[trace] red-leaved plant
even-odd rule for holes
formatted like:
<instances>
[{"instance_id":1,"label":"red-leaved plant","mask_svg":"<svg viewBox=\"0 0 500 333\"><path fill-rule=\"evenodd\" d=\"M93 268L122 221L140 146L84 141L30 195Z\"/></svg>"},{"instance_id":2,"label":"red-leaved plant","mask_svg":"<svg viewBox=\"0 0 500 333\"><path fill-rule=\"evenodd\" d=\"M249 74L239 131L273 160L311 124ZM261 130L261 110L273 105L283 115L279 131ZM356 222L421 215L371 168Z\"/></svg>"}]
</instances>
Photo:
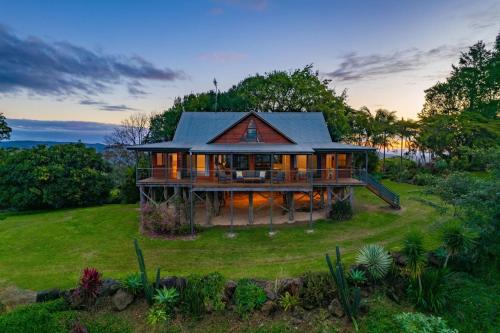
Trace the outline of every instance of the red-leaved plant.
<instances>
[{"instance_id":1,"label":"red-leaved plant","mask_svg":"<svg viewBox=\"0 0 500 333\"><path fill-rule=\"evenodd\" d=\"M79 281L79 286L75 291L73 295L74 303L78 303L89 306L95 303L95 301L100 294L101 288L103 283L101 277L103 276L94 268L85 268L83 271Z\"/></svg>"}]
</instances>

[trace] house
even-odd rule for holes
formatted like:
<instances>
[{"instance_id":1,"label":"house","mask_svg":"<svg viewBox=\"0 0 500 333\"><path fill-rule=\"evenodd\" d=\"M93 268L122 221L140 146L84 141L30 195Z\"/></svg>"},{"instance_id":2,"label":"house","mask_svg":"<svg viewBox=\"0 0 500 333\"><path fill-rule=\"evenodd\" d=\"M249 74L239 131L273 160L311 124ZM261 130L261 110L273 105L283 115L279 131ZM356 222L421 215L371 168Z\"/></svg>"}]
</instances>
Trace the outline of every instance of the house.
<instances>
[{"instance_id":1,"label":"house","mask_svg":"<svg viewBox=\"0 0 500 333\"><path fill-rule=\"evenodd\" d=\"M354 186L366 186L395 208L399 207L399 197L367 174L368 152L375 148L332 142L324 117L320 112L183 112L172 141L139 145L128 147L138 153L137 182L141 196L141 205L151 202L189 202L190 207L185 219L193 225L194 205L206 205L206 219L208 224L213 215L218 213L221 205L229 204L231 208L228 219L233 222L233 195L246 196L248 209L248 223L252 225L254 217L254 195L263 196L269 200L271 211L269 217L271 226L273 201L277 196L283 199L280 207L287 211L289 220L293 221L297 194L302 193L309 201L309 221L312 226L312 215L313 205L322 208L327 216L335 200L352 200Z\"/></svg>"}]
</instances>

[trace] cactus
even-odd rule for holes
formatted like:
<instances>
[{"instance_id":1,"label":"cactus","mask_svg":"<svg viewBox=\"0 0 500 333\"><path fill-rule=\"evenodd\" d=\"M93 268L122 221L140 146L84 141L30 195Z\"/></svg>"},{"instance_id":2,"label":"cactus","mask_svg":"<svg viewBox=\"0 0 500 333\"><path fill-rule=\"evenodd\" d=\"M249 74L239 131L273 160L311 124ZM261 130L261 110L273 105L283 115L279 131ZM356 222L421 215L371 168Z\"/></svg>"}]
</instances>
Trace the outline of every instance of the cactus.
<instances>
[{"instance_id":1,"label":"cactus","mask_svg":"<svg viewBox=\"0 0 500 333\"><path fill-rule=\"evenodd\" d=\"M155 288L150 284L147 275L143 254L141 249L139 246L137 239L134 239L134 244L137 257L139 266L140 274L146 300L149 305L153 305L153 298L155 290L159 289L160 277L160 268L157 268L156 275Z\"/></svg>"},{"instance_id":2,"label":"cactus","mask_svg":"<svg viewBox=\"0 0 500 333\"><path fill-rule=\"evenodd\" d=\"M338 246L336 246L336 260L335 265L333 265L328 254L326 254L326 260L329 267L330 272L333 278L336 285L338 294L339 300L346 314L352 322L356 331L358 331L358 328L356 320L360 303L360 290L357 286L352 293L350 289L345 278L344 269L341 261L340 250Z\"/></svg>"}]
</instances>

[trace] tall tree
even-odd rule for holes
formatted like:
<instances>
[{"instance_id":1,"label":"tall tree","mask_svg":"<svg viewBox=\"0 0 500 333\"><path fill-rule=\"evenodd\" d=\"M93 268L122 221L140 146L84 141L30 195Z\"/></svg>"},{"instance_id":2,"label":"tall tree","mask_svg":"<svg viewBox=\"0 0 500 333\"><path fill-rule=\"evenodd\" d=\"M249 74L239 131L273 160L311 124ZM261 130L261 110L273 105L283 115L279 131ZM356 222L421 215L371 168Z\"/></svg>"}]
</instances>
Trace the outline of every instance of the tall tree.
<instances>
[{"instance_id":1,"label":"tall tree","mask_svg":"<svg viewBox=\"0 0 500 333\"><path fill-rule=\"evenodd\" d=\"M395 111L390 111L383 109L377 109L374 118L374 125L373 125L375 133L376 133L374 138L375 144L381 146L383 149L383 160L382 171L385 172L385 167L386 149L390 142L396 132L396 118Z\"/></svg>"},{"instance_id":2,"label":"tall tree","mask_svg":"<svg viewBox=\"0 0 500 333\"><path fill-rule=\"evenodd\" d=\"M197 94L190 94L176 100L170 109L152 119L151 124L151 132L148 138L151 142L167 140L171 139L182 111L213 111L217 97L217 111L222 112L233 111L246 112L250 111L261 112L305 112L318 111L323 113L332 137L335 141L339 141L349 135L349 128L347 120L348 109L345 92L339 95L329 87L331 81L319 78L319 73L313 70L312 64L293 71L275 71L262 75L258 74L248 77L224 92L209 91Z\"/></svg>"},{"instance_id":3,"label":"tall tree","mask_svg":"<svg viewBox=\"0 0 500 333\"><path fill-rule=\"evenodd\" d=\"M8 125L5 117L2 112L1 114L0 112L0 141L2 140L6 140L10 139L10 135L12 131L12 130Z\"/></svg>"}]
</instances>

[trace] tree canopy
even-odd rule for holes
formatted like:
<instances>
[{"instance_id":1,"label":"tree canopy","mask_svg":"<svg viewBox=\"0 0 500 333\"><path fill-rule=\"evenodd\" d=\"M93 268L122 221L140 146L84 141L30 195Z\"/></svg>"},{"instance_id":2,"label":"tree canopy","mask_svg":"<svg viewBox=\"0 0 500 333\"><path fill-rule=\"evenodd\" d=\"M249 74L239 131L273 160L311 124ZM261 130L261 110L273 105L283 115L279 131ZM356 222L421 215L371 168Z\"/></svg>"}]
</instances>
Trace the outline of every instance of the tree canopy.
<instances>
[{"instance_id":1,"label":"tree canopy","mask_svg":"<svg viewBox=\"0 0 500 333\"><path fill-rule=\"evenodd\" d=\"M92 148L86 148L84 144L71 144L57 145L50 147L40 146L30 149L0 149L0 208L30 209L47 208L55 208L90 205L103 203L108 198L111 187L111 181L109 175L110 167L98 153Z\"/></svg>"},{"instance_id":2,"label":"tree canopy","mask_svg":"<svg viewBox=\"0 0 500 333\"><path fill-rule=\"evenodd\" d=\"M225 112L229 111L244 112L252 111L259 112L323 112L331 135L333 140L338 141L342 140L349 132L347 117L348 110L345 93L338 95L333 89L329 88L330 80L320 78L318 72L313 70L312 65L308 65L303 68L292 71L273 71L264 75L256 74L245 79L225 92L218 92L212 91L195 94L191 94L176 99L173 106L163 113L152 117L149 141L153 142L167 140L171 140L175 131L180 116L183 111L214 111Z\"/></svg>"},{"instance_id":3,"label":"tree canopy","mask_svg":"<svg viewBox=\"0 0 500 333\"><path fill-rule=\"evenodd\" d=\"M2 140L6 140L10 139L10 134L12 131L12 130L8 125L5 117L2 112L1 114L0 112L0 141Z\"/></svg>"}]
</instances>

